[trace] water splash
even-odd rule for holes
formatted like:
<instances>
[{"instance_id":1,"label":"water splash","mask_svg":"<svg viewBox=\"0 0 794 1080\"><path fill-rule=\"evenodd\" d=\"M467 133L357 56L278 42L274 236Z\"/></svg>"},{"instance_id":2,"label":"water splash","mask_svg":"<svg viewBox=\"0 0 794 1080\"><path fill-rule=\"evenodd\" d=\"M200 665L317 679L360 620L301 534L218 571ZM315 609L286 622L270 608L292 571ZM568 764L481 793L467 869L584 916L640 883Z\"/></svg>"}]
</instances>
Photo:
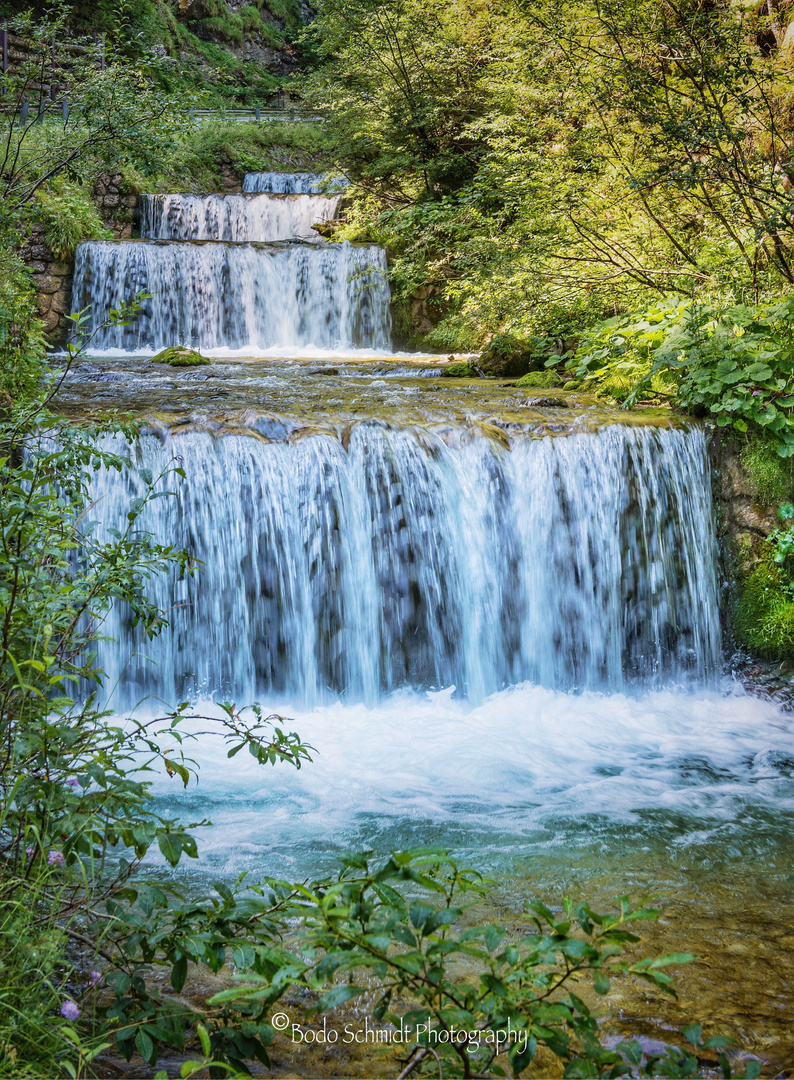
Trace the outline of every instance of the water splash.
<instances>
[{"instance_id":1,"label":"water splash","mask_svg":"<svg viewBox=\"0 0 794 1080\"><path fill-rule=\"evenodd\" d=\"M720 641L707 456L702 431L612 426L597 434L518 441L511 451L480 437L444 441L436 435L360 422L342 443L328 436L309 436L290 444L283 432L263 429L263 438L190 432L162 444L154 435L142 437L131 449L135 464L158 472L176 454L188 476L171 484L177 495L151 504L145 524L159 538L189 548L205 565L197 579L154 583L155 600L170 612L171 627L157 644L158 666L132 651L139 642L121 616L108 629L119 641L105 645L101 660L119 689L118 706L150 693L178 701L191 694L231 694L237 700L275 694L308 704L336 696L369 703L402 687L455 687L473 701L525 679L555 689L621 690L684 679L709 680L719 668ZM141 493L132 470L123 478L106 476L96 479L97 510L106 526L122 521L129 498Z\"/></svg>"},{"instance_id":2,"label":"water splash","mask_svg":"<svg viewBox=\"0 0 794 1080\"><path fill-rule=\"evenodd\" d=\"M319 235L311 226L333 219L341 196L299 195L277 197L266 195L214 195L202 197L189 194L143 195L142 204L141 237L155 239L217 240L226 241L275 241L291 239L319 240Z\"/></svg>"},{"instance_id":3,"label":"water splash","mask_svg":"<svg viewBox=\"0 0 794 1080\"><path fill-rule=\"evenodd\" d=\"M72 305L78 310L91 304L91 332L100 324L106 312L143 291L153 296L144 303L140 317L129 325L101 329L91 343L98 350L153 351L179 343L198 349L263 350L277 346L389 349L390 345L389 293L384 250L372 245L324 244L195 243L172 241L90 241L79 244L75 264Z\"/></svg>"}]
</instances>

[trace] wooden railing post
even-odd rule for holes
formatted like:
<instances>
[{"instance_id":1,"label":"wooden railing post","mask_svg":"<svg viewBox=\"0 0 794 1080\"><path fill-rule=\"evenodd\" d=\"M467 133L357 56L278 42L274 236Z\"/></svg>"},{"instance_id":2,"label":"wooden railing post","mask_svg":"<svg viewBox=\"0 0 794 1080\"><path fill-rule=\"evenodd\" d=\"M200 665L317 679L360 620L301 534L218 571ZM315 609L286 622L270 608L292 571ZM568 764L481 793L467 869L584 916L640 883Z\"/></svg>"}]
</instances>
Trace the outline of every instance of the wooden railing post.
<instances>
[{"instance_id":1,"label":"wooden railing post","mask_svg":"<svg viewBox=\"0 0 794 1080\"><path fill-rule=\"evenodd\" d=\"M0 30L0 48L2 51L2 74L4 77L9 67L8 58L8 33L7 28L3 27ZM4 78L0 90L4 95L7 91Z\"/></svg>"}]
</instances>

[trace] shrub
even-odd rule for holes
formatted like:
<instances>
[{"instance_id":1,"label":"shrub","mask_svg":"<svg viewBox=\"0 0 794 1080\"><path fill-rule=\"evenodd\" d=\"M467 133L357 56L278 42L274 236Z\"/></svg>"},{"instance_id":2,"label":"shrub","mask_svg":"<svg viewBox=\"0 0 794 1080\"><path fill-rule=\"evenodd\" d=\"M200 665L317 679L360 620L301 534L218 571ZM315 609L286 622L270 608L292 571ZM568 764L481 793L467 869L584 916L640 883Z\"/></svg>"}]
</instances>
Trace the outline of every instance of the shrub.
<instances>
[{"instance_id":1,"label":"shrub","mask_svg":"<svg viewBox=\"0 0 794 1080\"><path fill-rule=\"evenodd\" d=\"M114 234L106 228L91 197L82 189L74 190L63 188L59 191L43 191L38 194L39 216L44 225L44 240L52 252L61 260L71 260L79 242L89 238L112 239Z\"/></svg>"},{"instance_id":2,"label":"shrub","mask_svg":"<svg viewBox=\"0 0 794 1080\"><path fill-rule=\"evenodd\" d=\"M710 416L718 426L732 426L739 432L766 433L781 457L794 456L794 295L774 304L720 308L674 297L660 302L646 310L611 319L584 334L571 364L582 382L631 404L648 397L664 395L694 414Z\"/></svg>"}]
</instances>

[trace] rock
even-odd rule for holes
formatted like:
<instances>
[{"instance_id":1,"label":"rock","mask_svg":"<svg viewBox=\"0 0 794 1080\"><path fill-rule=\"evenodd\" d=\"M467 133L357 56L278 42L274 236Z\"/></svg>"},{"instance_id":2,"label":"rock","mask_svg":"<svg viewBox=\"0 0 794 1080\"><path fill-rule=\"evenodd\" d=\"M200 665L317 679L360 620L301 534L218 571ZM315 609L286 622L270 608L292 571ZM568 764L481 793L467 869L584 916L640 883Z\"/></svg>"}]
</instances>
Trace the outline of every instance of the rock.
<instances>
[{"instance_id":1,"label":"rock","mask_svg":"<svg viewBox=\"0 0 794 1080\"><path fill-rule=\"evenodd\" d=\"M334 376L339 375L339 369L334 367L329 367L323 368L314 369L308 372L309 375L323 375Z\"/></svg>"},{"instance_id":2,"label":"rock","mask_svg":"<svg viewBox=\"0 0 794 1080\"><path fill-rule=\"evenodd\" d=\"M171 347L161 351L152 358L152 363L163 363L177 367L183 367L204 365L212 362L196 351L180 345Z\"/></svg>"},{"instance_id":3,"label":"rock","mask_svg":"<svg viewBox=\"0 0 794 1080\"><path fill-rule=\"evenodd\" d=\"M448 364L442 370L440 376L450 378L480 378L479 372L471 364L464 362L456 362Z\"/></svg>"},{"instance_id":4,"label":"rock","mask_svg":"<svg viewBox=\"0 0 794 1080\"><path fill-rule=\"evenodd\" d=\"M553 370L546 370L542 371L532 371L521 377L514 385L520 388L530 387L537 388L546 388L560 386L560 381L559 374Z\"/></svg>"},{"instance_id":5,"label":"rock","mask_svg":"<svg viewBox=\"0 0 794 1080\"><path fill-rule=\"evenodd\" d=\"M569 408L569 403L565 399L554 396L530 397L524 402L524 406L528 408Z\"/></svg>"},{"instance_id":6,"label":"rock","mask_svg":"<svg viewBox=\"0 0 794 1080\"><path fill-rule=\"evenodd\" d=\"M103 200L103 204L105 207L112 208L117 206L119 202L119 198L118 194L107 194Z\"/></svg>"}]
</instances>

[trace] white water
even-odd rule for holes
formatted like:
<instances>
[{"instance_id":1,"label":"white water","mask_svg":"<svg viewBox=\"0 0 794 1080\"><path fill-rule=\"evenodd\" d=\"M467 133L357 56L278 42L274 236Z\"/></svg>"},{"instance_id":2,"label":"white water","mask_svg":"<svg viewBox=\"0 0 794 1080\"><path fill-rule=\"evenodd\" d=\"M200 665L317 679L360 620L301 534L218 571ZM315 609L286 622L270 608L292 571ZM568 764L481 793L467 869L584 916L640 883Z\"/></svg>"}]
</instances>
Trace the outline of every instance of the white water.
<instances>
[{"instance_id":1,"label":"white water","mask_svg":"<svg viewBox=\"0 0 794 1080\"><path fill-rule=\"evenodd\" d=\"M320 235L311 227L316 223L326 222L335 216L340 196L295 195L278 198L267 195L216 195L203 197L187 194L143 195L141 237L149 239L179 239L235 241L277 241L291 239L318 240Z\"/></svg>"},{"instance_id":2,"label":"white water","mask_svg":"<svg viewBox=\"0 0 794 1080\"><path fill-rule=\"evenodd\" d=\"M144 302L140 318L126 326L111 326L99 331L92 341L92 349L143 352L161 349L178 343L201 350L230 349L245 353L287 347L335 350L363 347L386 351L390 341L389 297L383 250L374 246L315 244L192 243L176 241L88 241L78 247L73 288L76 309L92 304L92 331L101 324L105 312L142 291L153 296Z\"/></svg>"},{"instance_id":3,"label":"white water","mask_svg":"<svg viewBox=\"0 0 794 1080\"><path fill-rule=\"evenodd\" d=\"M306 173L261 172L245 174L242 187L244 193L305 194L321 194L326 191L338 191L345 186L345 182L339 179L316 174Z\"/></svg>"},{"instance_id":4,"label":"white water","mask_svg":"<svg viewBox=\"0 0 794 1080\"><path fill-rule=\"evenodd\" d=\"M76 311L90 306L91 352L148 353L179 344L204 351L259 355L309 351L340 352L358 348L385 353L391 346L390 298L384 250L374 245L326 244L311 226L335 216L339 194L267 194L224 196L162 195L144 197L141 241L86 241L76 251L72 306ZM265 191L314 192L322 179L304 174L251 174L277 177ZM102 326L109 312L142 293L148 294L137 318L126 326Z\"/></svg>"},{"instance_id":5,"label":"white water","mask_svg":"<svg viewBox=\"0 0 794 1080\"><path fill-rule=\"evenodd\" d=\"M191 694L219 693L240 699L276 694L309 704L336 696L374 703L380 694L407 686L444 688L452 684L473 701L525 679L553 688L620 689L682 679L708 680L717 674L720 644L707 459L702 432L611 426L596 434L520 441L511 452L461 430L451 446L436 435L363 423L354 427L347 447L327 436L270 442L244 436L180 435L163 446L155 436L143 437L134 448L135 463L157 474L176 456L187 473L185 481L171 480L177 495L153 502L143 523L159 537L190 549L205 565L196 581L159 581L153 588L160 606L170 609L171 628L156 642L157 666L133 652L135 637L121 622L107 628L119 641L103 648L102 659L123 706L151 693L173 702ZM135 473L99 475L94 515L110 526L123 522L128 500L141 492ZM285 440L285 428L264 417L254 425L266 439Z\"/></svg>"},{"instance_id":6,"label":"white water","mask_svg":"<svg viewBox=\"0 0 794 1080\"><path fill-rule=\"evenodd\" d=\"M742 857L768 859L770 871L794 820L794 736L790 721L772 704L736 692L661 690L639 695L561 692L521 683L473 707L446 694L401 693L372 707L337 702L306 711L287 701L270 702L294 720L287 724L317 749L313 762L297 772L286 766L264 769L243 753L230 765L220 744L206 737L185 749L200 765L199 786L183 796L178 780L158 782L158 792L186 814L208 814L215 825L202 840L202 855L212 869L234 874L245 868L294 876L316 871L339 851L374 847L380 851L429 843L447 845L485 867L500 859L556 851L569 865L583 849L602 853L605 868L610 857L640 851L649 867L653 851L666 848L684 862L716 857L721 864Z\"/></svg>"}]
</instances>

